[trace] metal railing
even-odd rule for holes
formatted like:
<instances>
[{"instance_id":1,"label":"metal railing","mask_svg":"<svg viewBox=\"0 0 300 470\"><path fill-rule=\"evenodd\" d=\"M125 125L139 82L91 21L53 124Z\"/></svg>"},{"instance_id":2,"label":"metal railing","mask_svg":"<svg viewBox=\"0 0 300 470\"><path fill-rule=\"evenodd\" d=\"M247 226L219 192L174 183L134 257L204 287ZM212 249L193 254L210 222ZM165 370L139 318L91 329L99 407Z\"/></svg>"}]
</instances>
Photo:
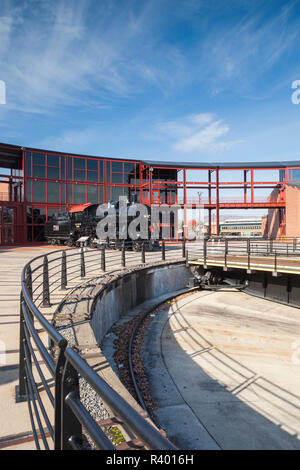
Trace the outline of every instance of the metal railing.
<instances>
[{"instance_id":1,"label":"metal railing","mask_svg":"<svg viewBox=\"0 0 300 470\"><path fill-rule=\"evenodd\" d=\"M279 269L296 271L300 271L300 243L298 239L294 238L283 241L278 240L234 239L227 239L205 240L200 244L194 243L188 247L188 257L189 261L201 261L204 267L208 265L220 265L226 268L228 264L243 267L250 271L256 267L264 267L272 270L275 275Z\"/></svg>"},{"instance_id":2,"label":"metal railing","mask_svg":"<svg viewBox=\"0 0 300 470\"><path fill-rule=\"evenodd\" d=\"M121 397L111 386L102 379L76 351L68 346L68 341L56 330L47 317L47 313L41 313L42 308L47 309L52 303L59 303L59 299L54 298L59 290L64 290L72 284L77 284L89 276L93 278L114 270L146 263L146 257L150 263L150 254L146 253L142 245L140 253L129 252L124 242L120 252L80 248L54 251L48 255L43 255L34 259L24 267L21 280L22 284L20 304L20 358L18 400L27 400L30 420L36 448L63 450L68 449L82 449L87 442L84 436L89 435L89 445L98 449L111 450L116 448L111 440L84 405L80 397L80 381L84 380L116 416L119 421L147 448L159 450L171 450L176 448L161 433L155 426L150 423ZM167 257L164 242L161 251L151 253L151 263L168 258L170 261L178 257L178 251L170 250Z\"/></svg>"},{"instance_id":3,"label":"metal railing","mask_svg":"<svg viewBox=\"0 0 300 470\"><path fill-rule=\"evenodd\" d=\"M84 448L86 433L95 448L108 450L116 448L100 425L82 403L80 396L80 381L84 380L125 426L148 448L160 450L167 449L175 449L173 445L151 424L132 407L94 371L78 352L68 346L68 342L53 325L49 317L49 306L60 303L63 297L63 291L79 285L89 279L97 278L121 269L150 264L163 261L174 262L185 259L187 263L191 260L200 260L204 267L211 261L220 260L225 269L230 259L242 260L247 269L251 269L255 257L262 257L273 266L276 273L280 259L295 261L299 267L300 243L295 239L284 242L271 240L249 240L205 240L201 243L183 241L173 244L161 243L160 250L147 253L142 244L140 253L129 251L126 243L122 244L120 251L77 248L53 251L47 255L38 256L26 264L22 272L22 285L20 303L20 341L19 400L27 400L32 430L37 449L41 449L41 443L45 449L53 448L57 450Z\"/></svg>"}]
</instances>

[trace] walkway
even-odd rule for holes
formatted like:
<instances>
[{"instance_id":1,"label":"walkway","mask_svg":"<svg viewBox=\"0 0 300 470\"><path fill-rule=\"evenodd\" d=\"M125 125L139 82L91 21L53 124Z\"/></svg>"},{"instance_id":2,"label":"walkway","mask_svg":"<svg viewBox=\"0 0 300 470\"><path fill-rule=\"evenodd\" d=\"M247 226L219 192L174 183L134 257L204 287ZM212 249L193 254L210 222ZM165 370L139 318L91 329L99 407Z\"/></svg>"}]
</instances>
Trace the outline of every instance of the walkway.
<instances>
[{"instance_id":1,"label":"walkway","mask_svg":"<svg viewBox=\"0 0 300 470\"><path fill-rule=\"evenodd\" d=\"M0 248L0 251L0 367L0 415L1 419L0 440L0 449L36 449L31 436L26 437L31 431L27 403L16 403L15 399L16 395L15 390L18 383L19 345L19 311L20 287L21 273L24 266L31 259L41 255L53 252L57 247L42 246L38 247ZM60 290L60 282L61 264L59 260L51 266L51 282L56 281L55 285L51 288L51 308L41 308L41 288L35 292L35 296L40 295L37 304L44 316L50 320L59 303L68 292ZM120 268L121 262L121 253L117 251L108 252L107 253L106 271L109 272ZM141 253L126 252L126 266L135 266L141 263ZM68 277L68 289L71 289L82 282L79 264L77 260L78 269L74 274ZM86 267L86 276L83 281L101 274L100 265L100 251L99 253L99 264L95 263L92 268ZM181 249L175 248L166 254L166 259L178 259L181 255ZM146 253L146 262L157 261L161 259L161 252ZM16 434L20 435L20 443L16 444L14 440L10 440L10 436L15 439ZM47 346L46 336L41 332L40 337Z\"/></svg>"}]
</instances>

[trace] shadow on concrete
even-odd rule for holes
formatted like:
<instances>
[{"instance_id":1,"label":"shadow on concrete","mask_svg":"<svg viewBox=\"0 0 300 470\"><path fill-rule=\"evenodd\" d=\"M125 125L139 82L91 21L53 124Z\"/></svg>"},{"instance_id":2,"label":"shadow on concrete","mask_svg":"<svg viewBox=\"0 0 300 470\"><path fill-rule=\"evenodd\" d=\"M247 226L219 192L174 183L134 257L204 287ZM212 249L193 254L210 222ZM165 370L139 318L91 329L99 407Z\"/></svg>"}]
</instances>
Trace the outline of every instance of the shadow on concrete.
<instances>
[{"instance_id":1,"label":"shadow on concrete","mask_svg":"<svg viewBox=\"0 0 300 470\"><path fill-rule=\"evenodd\" d=\"M170 326L167 311L163 312L165 319L164 326L161 332L164 342L161 352L164 364L167 369L173 386L181 397L181 405L187 406L193 414L201 423L209 434L222 449L300 449L299 431L300 417L299 411L300 405L300 396L287 390L283 386L279 386L263 377L259 376L255 372L216 347L197 331L193 327L182 313L176 302L171 308L180 328L173 332ZM196 435L188 435L189 428L176 419L180 416L176 412L180 403L177 396L173 403L166 404L166 396L159 395L155 397L158 407L156 414L161 425L167 425L166 430L170 439L180 448L197 449ZM180 331L184 331L198 348L191 354L182 349L175 335ZM222 383L206 373L194 360L197 355L202 355L210 370L216 370L223 378ZM166 415L166 406L171 406L168 419ZM226 383L236 383L234 387L230 388ZM239 398L242 393L246 402Z\"/></svg>"},{"instance_id":2,"label":"shadow on concrete","mask_svg":"<svg viewBox=\"0 0 300 470\"><path fill-rule=\"evenodd\" d=\"M19 375L19 366L17 365L8 366L10 365L6 366L1 366L0 369L0 385L8 384L17 380Z\"/></svg>"}]
</instances>

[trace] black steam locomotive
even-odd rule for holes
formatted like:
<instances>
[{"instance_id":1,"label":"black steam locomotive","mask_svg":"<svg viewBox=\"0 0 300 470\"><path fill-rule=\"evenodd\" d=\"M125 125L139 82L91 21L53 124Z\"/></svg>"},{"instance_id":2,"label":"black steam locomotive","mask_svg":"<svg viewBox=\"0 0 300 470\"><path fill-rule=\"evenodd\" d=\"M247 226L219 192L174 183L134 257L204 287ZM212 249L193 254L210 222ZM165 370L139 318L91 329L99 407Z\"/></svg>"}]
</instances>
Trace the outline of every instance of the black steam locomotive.
<instances>
[{"instance_id":1,"label":"black steam locomotive","mask_svg":"<svg viewBox=\"0 0 300 470\"><path fill-rule=\"evenodd\" d=\"M108 203L116 209L116 236L112 238L99 239L96 232L97 225L106 214L105 211L103 217L99 217L97 214L98 205L89 203L77 205L73 205L68 212L60 213L53 216L45 225L45 237L48 243L53 245L60 244L64 244L70 247L75 246L84 238L87 244L94 247L99 247L104 246L115 249L121 249L124 239L121 235L122 227L119 226L119 201L112 201ZM159 247L159 242L151 239L151 225L150 208L147 219L148 227L148 237L145 239L139 238L135 240L125 239L126 247L135 251L140 251L143 244L146 250L152 250ZM127 216L127 228L133 217ZM131 205L127 204L127 211Z\"/></svg>"}]
</instances>

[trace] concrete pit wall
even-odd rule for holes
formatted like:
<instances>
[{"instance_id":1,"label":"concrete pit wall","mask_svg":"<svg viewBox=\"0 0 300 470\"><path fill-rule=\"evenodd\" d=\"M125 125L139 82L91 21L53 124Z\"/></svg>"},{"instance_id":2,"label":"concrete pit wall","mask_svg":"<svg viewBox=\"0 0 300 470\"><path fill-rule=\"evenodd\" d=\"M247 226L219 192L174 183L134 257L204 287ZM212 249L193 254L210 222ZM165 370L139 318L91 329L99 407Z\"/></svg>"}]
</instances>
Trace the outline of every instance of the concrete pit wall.
<instances>
[{"instance_id":1,"label":"concrete pit wall","mask_svg":"<svg viewBox=\"0 0 300 470\"><path fill-rule=\"evenodd\" d=\"M190 271L183 262L166 265L144 268L127 273L110 283L107 288L98 295L91 313L91 319L90 323L97 341L99 345L104 336L114 323L118 321L126 312L146 301L177 290L185 288L191 275Z\"/></svg>"},{"instance_id":2,"label":"concrete pit wall","mask_svg":"<svg viewBox=\"0 0 300 470\"><path fill-rule=\"evenodd\" d=\"M238 287L245 284L246 286L244 290L246 293L266 299L294 307L300 308L300 275L279 273L277 276L273 276L271 272L255 271L248 273L244 270L235 269L224 271L220 268L212 268L207 271L212 271L220 277L232 283ZM192 270L203 275L206 271L201 267L197 269Z\"/></svg>"}]
</instances>

